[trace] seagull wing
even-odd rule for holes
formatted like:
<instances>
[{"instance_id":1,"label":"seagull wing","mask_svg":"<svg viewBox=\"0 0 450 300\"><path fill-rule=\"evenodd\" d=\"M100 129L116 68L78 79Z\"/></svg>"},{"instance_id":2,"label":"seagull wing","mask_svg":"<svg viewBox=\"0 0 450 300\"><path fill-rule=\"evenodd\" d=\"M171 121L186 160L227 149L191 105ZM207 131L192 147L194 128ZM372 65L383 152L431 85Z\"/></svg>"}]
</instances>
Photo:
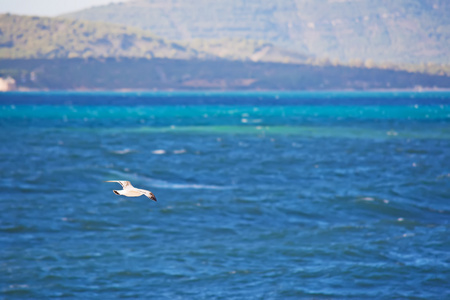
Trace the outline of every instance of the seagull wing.
<instances>
[{"instance_id":1,"label":"seagull wing","mask_svg":"<svg viewBox=\"0 0 450 300\"><path fill-rule=\"evenodd\" d=\"M131 183L128 181L117 181L114 180L110 181L104 181L107 182L116 182L120 184L123 188L124 189L128 187L132 187Z\"/></svg>"}]
</instances>

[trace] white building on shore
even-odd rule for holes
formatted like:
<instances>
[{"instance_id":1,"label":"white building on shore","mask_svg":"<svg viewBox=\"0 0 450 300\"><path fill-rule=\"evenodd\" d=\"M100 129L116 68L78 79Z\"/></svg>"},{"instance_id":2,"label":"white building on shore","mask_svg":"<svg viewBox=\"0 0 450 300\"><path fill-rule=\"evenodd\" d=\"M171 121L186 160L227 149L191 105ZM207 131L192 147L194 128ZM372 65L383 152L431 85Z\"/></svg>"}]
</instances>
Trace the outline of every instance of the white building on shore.
<instances>
[{"instance_id":1,"label":"white building on shore","mask_svg":"<svg viewBox=\"0 0 450 300\"><path fill-rule=\"evenodd\" d=\"M7 78L1 78L0 76L0 92L9 91L15 90L16 88L16 82L13 78L8 76Z\"/></svg>"}]
</instances>

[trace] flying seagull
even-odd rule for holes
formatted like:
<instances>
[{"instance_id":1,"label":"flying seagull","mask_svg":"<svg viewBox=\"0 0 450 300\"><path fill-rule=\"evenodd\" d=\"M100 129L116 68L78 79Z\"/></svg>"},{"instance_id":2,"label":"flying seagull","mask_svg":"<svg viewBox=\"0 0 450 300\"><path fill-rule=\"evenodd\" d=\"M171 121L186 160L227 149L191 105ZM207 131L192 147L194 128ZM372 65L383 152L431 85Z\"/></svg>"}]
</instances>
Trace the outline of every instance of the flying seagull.
<instances>
[{"instance_id":1,"label":"flying seagull","mask_svg":"<svg viewBox=\"0 0 450 300\"><path fill-rule=\"evenodd\" d=\"M138 197L142 195L146 196L150 199L157 202L156 198L153 193L147 190L139 189L133 187L129 181L116 181L112 180L114 181L104 181L107 182L116 182L120 184L123 188L123 190L113 190L114 193L118 195L123 195L129 197Z\"/></svg>"}]
</instances>

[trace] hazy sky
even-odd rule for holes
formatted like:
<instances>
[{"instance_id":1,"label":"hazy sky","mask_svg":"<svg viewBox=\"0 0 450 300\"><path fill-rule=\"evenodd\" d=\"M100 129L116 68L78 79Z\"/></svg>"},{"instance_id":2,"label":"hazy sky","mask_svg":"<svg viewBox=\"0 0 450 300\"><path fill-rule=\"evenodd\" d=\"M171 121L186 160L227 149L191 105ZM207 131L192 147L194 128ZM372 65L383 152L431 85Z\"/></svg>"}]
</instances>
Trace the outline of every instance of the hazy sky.
<instances>
[{"instance_id":1,"label":"hazy sky","mask_svg":"<svg viewBox=\"0 0 450 300\"><path fill-rule=\"evenodd\" d=\"M66 13L90 7L107 4L113 2L125 2L125 0L0 0L0 13L7 13L27 15L48 16L55 16Z\"/></svg>"}]
</instances>

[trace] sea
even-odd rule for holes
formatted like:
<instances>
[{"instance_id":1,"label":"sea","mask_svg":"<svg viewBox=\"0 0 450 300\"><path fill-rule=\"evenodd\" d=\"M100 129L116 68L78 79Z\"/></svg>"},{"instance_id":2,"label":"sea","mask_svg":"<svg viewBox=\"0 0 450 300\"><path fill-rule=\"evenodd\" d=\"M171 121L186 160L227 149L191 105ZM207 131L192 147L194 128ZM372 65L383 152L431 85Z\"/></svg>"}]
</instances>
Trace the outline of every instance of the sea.
<instances>
[{"instance_id":1,"label":"sea","mask_svg":"<svg viewBox=\"0 0 450 300\"><path fill-rule=\"evenodd\" d=\"M0 299L388 299L450 299L450 92L203 92L59 92L7 92L0 95ZM129 180L135 187L151 190L157 198L157 203L145 197L129 198L112 193L121 186L107 180Z\"/></svg>"}]
</instances>

